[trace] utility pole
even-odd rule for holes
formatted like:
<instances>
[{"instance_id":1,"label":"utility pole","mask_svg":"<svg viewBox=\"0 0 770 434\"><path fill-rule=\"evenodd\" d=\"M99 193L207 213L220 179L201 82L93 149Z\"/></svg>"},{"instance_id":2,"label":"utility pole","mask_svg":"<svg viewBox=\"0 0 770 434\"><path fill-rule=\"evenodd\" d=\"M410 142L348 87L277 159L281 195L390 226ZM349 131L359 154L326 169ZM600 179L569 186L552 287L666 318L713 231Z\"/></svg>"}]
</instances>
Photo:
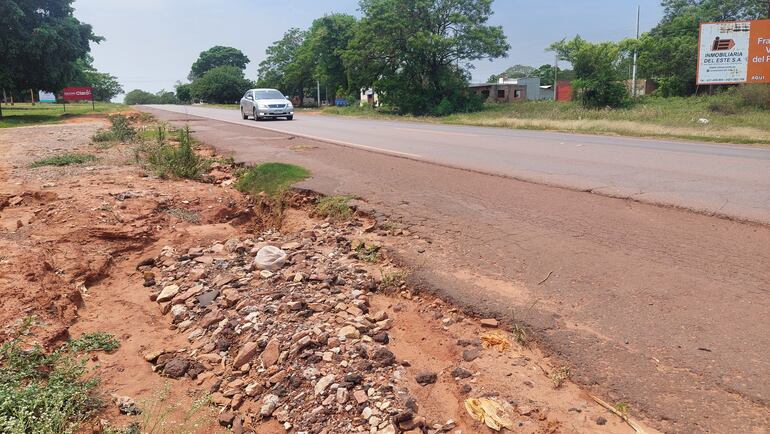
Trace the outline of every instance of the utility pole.
<instances>
[{"instance_id":1,"label":"utility pole","mask_svg":"<svg viewBox=\"0 0 770 434\"><path fill-rule=\"evenodd\" d=\"M637 97L637 67L638 49L635 47L633 55L632 83L632 97L635 98ZM638 43L640 34L640 6L637 6L636 34L636 39Z\"/></svg>"},{"instance_id":2,"label":"utility pole","mask_svg":"<svg viewBox=\"0 0 770 434\"><path fill-rule=\"evenodd\" d=\"M558 101L558 94L557 96L558 88L557 84L558 82L558 54L555 54L554 69L554 80L553 87L554 101Z\"/></svg>"},{"instance_id":3,"label":"utility pole","mask_svg":"<svg viewBox=\"0 0 770 434\"><path fill-rule=\"evenodd\" d=\"M317 80L317 105L320 109L321 106L320 91L320 80Z\"/></svg>"}]
</instances>

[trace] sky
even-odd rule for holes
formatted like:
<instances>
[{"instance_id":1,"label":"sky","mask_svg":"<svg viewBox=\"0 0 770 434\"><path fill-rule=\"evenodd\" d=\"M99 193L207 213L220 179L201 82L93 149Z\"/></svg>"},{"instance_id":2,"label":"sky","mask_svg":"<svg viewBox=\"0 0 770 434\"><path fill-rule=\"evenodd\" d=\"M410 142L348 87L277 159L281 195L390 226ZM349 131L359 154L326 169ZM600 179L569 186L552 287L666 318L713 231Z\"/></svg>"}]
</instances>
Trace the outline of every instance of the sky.
<instances>
[{"instance_id":1,"label":"sky","mask_svg":"<svg viewBox=\"0 0 770 434\"><path fill-rule=\"evenodd\" d=\"M315 18L336 12L360 16L357 0L286 0L280 1L244 0L74 0L75 16L80 20L92 25L96 34L107 39L99 44L91 44L96 69L116 75L126 91L137 89L156 92L162 89L173 90L176 81L185 82L191 66L201 52L215 45L233 46L244 52L251 60L246 71L247 78L256 79L258 64L265 58L265 49L292 27L307 28ZM635 36L636 6L641 6L641 32L651 29L663 15L659 0L496 0L493 5L494 14L489 24L502 26L511 46L507 58L477 61L472 72L474 82L481 82L515 64L537 66L554 63L554 54L544 51L552 42L577 35L594 42L620 39Z\"/></svg>"}]
</instances>

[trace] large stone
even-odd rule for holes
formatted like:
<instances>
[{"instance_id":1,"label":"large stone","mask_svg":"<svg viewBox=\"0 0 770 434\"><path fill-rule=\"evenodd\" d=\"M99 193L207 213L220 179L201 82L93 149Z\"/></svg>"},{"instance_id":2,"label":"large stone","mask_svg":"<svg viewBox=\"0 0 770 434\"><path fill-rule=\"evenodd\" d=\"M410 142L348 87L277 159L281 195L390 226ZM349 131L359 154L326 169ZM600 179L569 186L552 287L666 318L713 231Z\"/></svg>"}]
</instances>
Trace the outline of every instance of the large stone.
<instances>
[{"instance_id":1,"label":"large stone","mask_svg":"<svg viewBox=\"0 0 770 434\"><path fill-rule=\"evenodd\" d=\"M234 360L233 364L233 368L237 369L246 364L250 362L256 354L259 345L255 342L247 342L241 349Z\"/></svg>"},{"instance_id":2,"label":"large stone","mask_svg":"<svg viewBox=\"0 0 770 434\"><path fill-rule=\"evenodd\" d=\"M319 395L325 392L329 385L331 385L334 380L334 374L329 374L319 379L314 388L315 395Z\"/></svg>"},{"instance_id":3,"label":"large stone","mask_svg":"<svg viewBox=\"0 0 770 434\"><path fill-rule=\"evenodd\" d=\"M434 384L437 379L437 374L434 372L419 372L415 377L416 382L421 385Z\"/></svg>"},{"instance_id":4,"label":"large stone","mask_svg":"<svg viewBox=\"0 0 770 434\"><path fill-rule=\"evenodd\" d=\"M338 333L338 338L352 339L356 339L360 337L360 333L353 325L348 325L341 328Z\"/></svg>"},{"instance_id":5,"label":"large stone","mask_svg":"<svg viewBox=\"0 0 770 434\"><path fill-rule=\"evenodd\" d=\"M171 378L179 378L185 375L190 365L189 361L183 358L179 357L171 360L166 363L163 369L163 374Z\"/></svg>"},{"instance_id":6,"label":"large stone","mask_svg":"<svg viewBox=\"0 0 770 434\"><path fill-rule=\"evenodd\" d=\"M481 319L479 322L482 327L493 328L497 328L498 326L498 322L496 319L492 318L489 318L485 319Z\"/></svg>"},{"instance_id":7,"label":"large stone","mask_svg":"<svg viewBox=\"0 0 770 434\"><path fill-rule=\"evenodd\" d=\"M164 287L161 292L158 296L156 300L158 302L165 302L170 300L179 293L180 289L178 285L169 285Z\"/></svg>"},{"instance_id":8,"label":"large stone","mask_svg":"<svg viewBox=\"0 0 770 434\"><path fill-rule=\"evenodd\" d=\"M268 368L276 364L279 358L280 354L280 341L274 337L267 344L261 355L262 362L265 368Z\"/></svg>"},{"instance_id":9,"label":"large stone","mask_svg":"<svg viewBox=\"0 0 770 434\"><path fill-rule=\"evenodd\" d=\"M272 394L268 394L263 397L262 401L263 403L260 410L260 415L264 417L268 417L272 415L276 408L279 402L279 397Z\"/></svg>"},{"instance_id":10,"label":"large stone","mask_svg":"<svg viewBox=\"0 0 770 434\"><path fill-rule=\"evenodd\" d=\"M371 360L377 362L382 366L388 366L394 364L396 360L395 356L387 347L381 346L374 351L371 356Z\"/></svg>"}]
</instances>

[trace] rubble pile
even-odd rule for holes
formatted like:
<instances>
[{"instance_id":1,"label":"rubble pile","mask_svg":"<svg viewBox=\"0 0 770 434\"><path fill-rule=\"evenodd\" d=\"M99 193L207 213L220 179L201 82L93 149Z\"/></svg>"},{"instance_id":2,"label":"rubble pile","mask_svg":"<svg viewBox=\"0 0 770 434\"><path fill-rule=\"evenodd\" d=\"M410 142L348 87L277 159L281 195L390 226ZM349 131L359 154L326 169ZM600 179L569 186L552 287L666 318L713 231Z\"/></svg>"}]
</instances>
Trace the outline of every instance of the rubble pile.
<instances>
[{"instance_id":1,"label":"rubble pile","mask_svg":"<svg viewBox=\"0 0 770 434\"><path fill-rule=\"evenodd\" d=\"M358 260L352 246L357 222L341 227L324 223L292 236L284 236L277 232L268 232L255 239L234 238L205 247L194 247L181 252L166 246L159 256L140 262L151 297L190 343L189 348L151 351L144 355L158 373L173 378L188 376L210 391L212 401L221 408L219 422L236 433L249 431L266 419L275 418L287 431L314 433L437 433L453 430L455 423L432 424L418 415L419 410L404 384L408 362L398 360L388 347L393 319L385 312L370 311L369 296L380 289L364 262ZM425 373L425 384L435 381L435 374Z\"/></svg>"}]
</instances>

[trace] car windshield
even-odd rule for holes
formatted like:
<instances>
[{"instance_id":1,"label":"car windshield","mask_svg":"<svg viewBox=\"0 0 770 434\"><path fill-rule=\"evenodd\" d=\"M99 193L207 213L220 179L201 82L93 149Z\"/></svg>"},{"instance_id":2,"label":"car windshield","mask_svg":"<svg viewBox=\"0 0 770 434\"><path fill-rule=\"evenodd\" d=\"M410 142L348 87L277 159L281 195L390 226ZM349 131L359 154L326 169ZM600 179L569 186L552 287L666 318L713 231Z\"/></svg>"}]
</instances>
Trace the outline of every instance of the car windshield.
<instances>
[{"instance_id":1,"label":"car windshield","mask_svg":"<svg viewBox=\"0 0 770 434\"><path fill-rule=\"evenodd\" d=\"M255 96L257 100L264 99L286 99L279 91L275 90L255 90Z\"/></svg>"}]
</instances>

